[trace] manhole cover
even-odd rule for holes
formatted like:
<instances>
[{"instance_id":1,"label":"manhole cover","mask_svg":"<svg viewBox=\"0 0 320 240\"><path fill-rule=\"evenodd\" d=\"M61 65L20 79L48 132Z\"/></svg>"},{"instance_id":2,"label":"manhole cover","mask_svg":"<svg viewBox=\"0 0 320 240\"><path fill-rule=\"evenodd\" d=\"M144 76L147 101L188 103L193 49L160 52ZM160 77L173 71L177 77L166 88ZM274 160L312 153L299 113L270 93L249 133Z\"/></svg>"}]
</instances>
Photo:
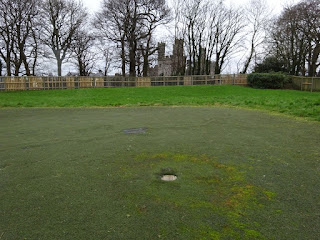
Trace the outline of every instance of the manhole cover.
<instances>
[{"instance_id":1,"label":"manhole cover","mask_svg":"<svg viewBox=\"0 0 320 240\"><path fill-rule=\"evenodd\" d=\"M145 134L147 130L147 128L133 128L131 129L125 129L122 131L126 134Z\"/></svg>"},{"instance_id":2,"label":"manhole cover","mask_svg":"<svg viewBox=\"0 0 320 240\"><path fill-rule=\"evenodd\" d=\"M166 181L175 181L177 178L177 176L175 175L162 175L161 180Z\"/></svg>"}]
</instances>

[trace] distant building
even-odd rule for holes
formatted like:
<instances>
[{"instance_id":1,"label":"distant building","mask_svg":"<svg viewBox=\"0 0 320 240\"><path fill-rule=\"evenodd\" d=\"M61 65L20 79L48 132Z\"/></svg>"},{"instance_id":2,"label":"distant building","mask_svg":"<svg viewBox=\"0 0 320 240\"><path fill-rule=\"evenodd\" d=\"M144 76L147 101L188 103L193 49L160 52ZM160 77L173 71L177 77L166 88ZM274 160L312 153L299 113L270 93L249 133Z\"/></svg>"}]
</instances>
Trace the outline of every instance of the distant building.
<instances>
[{"instance_id":1,"label":"distant building","mask_svg":"<svg viewBox=\"0 0 320 240\"><path fill-rule=\"evenodd\" d=\"M65 75L69 77L70 76L79 76L78 72L72 72L70 71Z\"/></svg>"},{"instance_id":2,"label":"distant building","mask_svg":"<svg viewBox=\"0 0 320 240\"><path fill-rule=\"evenodd\" d=\"M181 39L175 39L175 42L173 46L173 54L169 56L165 56L165 50L166 46L164 42L158 43L158 65L157 65L149 70L149 75L152 76L167 76L184 75L186 70L186 58L184 55L184 41Z\"/></svg>"},{"instance_id":3,"label":"distant building","mask_svg":"<svg viewBox=\"0 0 320 240\"><path fill-rule=\"evenodd\" d=\"M102 70L98 70L98 72L94 73L90 73L89 76L94 77L104 77L105 76L103 71Z\"/></svg>"},{"instance_id":4,"label":"distant building","mask_svg":"<svg viewBox=\"0 0 320 240\"><path fill-rule=\"evenodd\" d=\"M200 51L200 58L198 58L196 62L191 64L191 62L189 59L187 62L186 75L209 75L214 74L215 68L215 62L207 59L207 57L206 52L207 54L206 48L201 48Z\"/></svg>"}]
</instances>

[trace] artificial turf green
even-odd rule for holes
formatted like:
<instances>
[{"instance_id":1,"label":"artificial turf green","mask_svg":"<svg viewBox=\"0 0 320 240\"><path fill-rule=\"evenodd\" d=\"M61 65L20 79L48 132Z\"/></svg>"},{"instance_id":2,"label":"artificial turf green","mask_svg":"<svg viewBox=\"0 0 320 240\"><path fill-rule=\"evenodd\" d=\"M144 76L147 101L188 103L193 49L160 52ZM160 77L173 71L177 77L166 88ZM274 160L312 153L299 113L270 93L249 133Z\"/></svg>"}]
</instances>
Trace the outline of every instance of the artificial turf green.
<instances>
[{"instance_id":1,"label":"artificial turf green","mask_svg":"<svg viewBox=\"0 0 320 240\"><path fill-rule=\"evenodd\" d=\"M319 186L320 150L319 146L320 132L319 123L307 121L256 111L231 108L209 107L134 107L130 108L70 108L54 109L21 108L0 110L0 212L0 239L246 239L315 240L320 238L320 197ZM171 169L179 178L174 182L161 182L158 175L166 169ZM146 134L126 134L123 130L133 128L146 128Z\"/></svg>"},{"instance_id":2,"label":"artificial turf green","mask_svg":"<svg viewBox=\"0 0 320 240\"><path fill-rule=\"evenodd\" d=\"M298 117L305 117L314 120L320 121L320 92L306 92L290 90L262 90L230 85L228 86L193 86L134 88L88 89L62 90L38 91L0 92L0 108L7 107L86 107L125 106L159 106L182 105L186 106L193 105L221 105L260 109L287 114Z\"/></svg>"}]
</instances>

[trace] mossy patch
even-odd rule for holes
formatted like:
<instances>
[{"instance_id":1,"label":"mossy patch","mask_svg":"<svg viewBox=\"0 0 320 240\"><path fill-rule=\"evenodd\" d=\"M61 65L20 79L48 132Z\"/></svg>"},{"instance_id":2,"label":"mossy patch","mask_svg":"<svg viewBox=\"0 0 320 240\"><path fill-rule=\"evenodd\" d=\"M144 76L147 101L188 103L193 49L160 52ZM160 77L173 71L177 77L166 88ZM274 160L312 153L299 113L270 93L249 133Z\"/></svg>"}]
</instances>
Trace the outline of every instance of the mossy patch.
<instances>
[{"instance_id":1,"label":"mossy patch","mask_svg":"<svg viewBox=\"0 0 320 240\"><path fill-rule=\"evenodd\" d=\"M192 234L198 239L265 239L263 235L258 230L261 223L252 221L255 211L267 206L270 201L275 197L274 193L262 188L247 182L244 171L238 166L219 163L217 159L205 155L195 156L184 154L173 154L169 153L149 154L144 153L136 156L134 161L145 174L150 176L149 183L142 189L150 201L176 208L185 212L185 216L194 220L181 221L180 226L181 235ZM163 183L156 178L152 178L153 174L157 176L163 172L172 172L180 177L174 182Z\"/></svg>"},{"instance_id":2,"label":"mossy patch","mask_svg":"<svg viewBox=\"0 0 320 240\"><path fill-rule=\"evenodd\" d=\"M0 132L3 137L0 141L1 162L0 167L1 203L0 226L2 239L182 239L257 239L259 235L269 239L282 239L299 240L320 239L319 202L320 169L319 154L320 124L267 114L261 112L215 107L144 107L146 108L44 109L2 109ZM176 181L165 182L155 175L167 167L175 170L178 177ZM121 130L144 126L148 128L148 134L124 134ZM200 89L199 95L204 95L205 89ZM183 95L190 97L183 88ZM287 94L281 90L281 97ZM318 97L311 93L307 95Z\"/></svg>"}]
</instances>

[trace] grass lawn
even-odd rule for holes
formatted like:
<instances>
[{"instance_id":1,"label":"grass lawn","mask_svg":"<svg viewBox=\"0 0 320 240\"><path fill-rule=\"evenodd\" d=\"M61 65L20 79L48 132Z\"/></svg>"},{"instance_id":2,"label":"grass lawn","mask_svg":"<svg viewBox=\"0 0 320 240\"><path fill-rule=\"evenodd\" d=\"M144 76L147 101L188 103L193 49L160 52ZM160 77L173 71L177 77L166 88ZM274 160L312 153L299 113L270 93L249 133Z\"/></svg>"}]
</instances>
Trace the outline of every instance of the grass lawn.
<instances>
[{"instance_id":1,"label":"grass lawn","mask_svg":"<svg viewBox=\"0 0 320 240\"><path fill-rule=\"evenodd\" d=\"M183 105L188 106L211 105L223 105L265 110L282 113L299 117L305 117L313 120L320 121L320 92L313 93L289 90L262 90L247 88L239 86L181 86L179 87L161 87L139 88L86 89L38 91L0 92L0 108L9 107L84 107L127 106L162 106Z\"/></svg>"},{"instance_id":2,"label":"grass lawn","mask_svg":"<svg viewBox=\"0 0 320 240\"><path fill-rule=\"evenodd\" d=\"M320 134L319 123L258 111L233 108L211 107L164 107L105 108L16 108L0 109L0 239L233 239L320 240L320 150L319 146ZM0 93L1 98L19 99L24 104L46 106L40 103L53 94L49 106L59 106L63 101L59 98L72 100L78 93L82 96L88 95L89 105L127 104L130 96L133 104L144 103L145 96L135 101L129 93L132 89L108 89L104 90L91 90L104 98L95 104L90 90ZM220 88L224 93L219 94L218 88L200 88L194 94L201 96L200 91L204 92L205 97L188 102L186 97L169 96L170 104L177 104L180 97L190 105L207 104L214 99L226 100L227 104L241 102L239 92L243 91L249 93L241 99L248 99L251 91L260 99L267 99L273 92L238 88ZM319 101L319 94L283 91L284 96L295 104L293 95L299 96L310 104ZM161 173L172 172L179 178L173 182L164 182L160 180ZM153 87L146 90L154 100L150 104L165 104L164 97L152 96ZM124 130L144 127L147 132L138 134L127 134ZM114 91L127 92L127 96L121 95L117 103ZM179 87L159 91L179 91ZM225 97L228 91L236 94ZM278 99L281 91L274 91ZM29 95L32 101L24 103ZM217 97L206 91L216 92ZM77 101L82 102L81 97L76 97ZM319 110L315 104L311 107Z\"/></svg>"}]
</instances>

